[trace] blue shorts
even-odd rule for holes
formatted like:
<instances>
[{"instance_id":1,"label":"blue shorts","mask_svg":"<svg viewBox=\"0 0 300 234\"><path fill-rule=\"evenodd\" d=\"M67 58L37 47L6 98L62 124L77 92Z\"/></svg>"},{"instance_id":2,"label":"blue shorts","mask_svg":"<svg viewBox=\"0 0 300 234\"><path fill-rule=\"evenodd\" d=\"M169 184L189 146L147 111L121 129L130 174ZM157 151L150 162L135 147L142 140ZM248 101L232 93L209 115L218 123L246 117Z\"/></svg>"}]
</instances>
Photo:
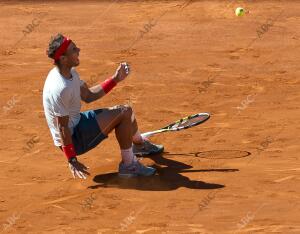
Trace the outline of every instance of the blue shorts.
<instances>
[{"instance_id":1,"label":"blue shorts","mask_svg":"<svg viewBox=\"0 0 300 234\"><path fill-rule=\"evenodd\" d=\"M77 155L80 155L85 153L97 146L100 142L107 138L107 136L102 133L100 128L99 127L95 116L103 111L102 109L97 109L79 113L81 117L79 122L75 127L73 132L72 139Z\"/></svg>"}]
</instances>

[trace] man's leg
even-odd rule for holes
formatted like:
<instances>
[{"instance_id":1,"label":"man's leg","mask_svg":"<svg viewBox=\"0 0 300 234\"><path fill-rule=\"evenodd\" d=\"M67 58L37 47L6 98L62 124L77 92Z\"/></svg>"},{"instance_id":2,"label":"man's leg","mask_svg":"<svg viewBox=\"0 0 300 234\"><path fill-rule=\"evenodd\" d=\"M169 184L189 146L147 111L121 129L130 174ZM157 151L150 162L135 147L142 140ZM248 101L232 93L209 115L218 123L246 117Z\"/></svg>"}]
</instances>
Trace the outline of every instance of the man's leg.
<instances>
[{"instance_id":1,"label":"man's leg","mask_svg":"<svg viewBox=\"0 0 300 234\"><path fill-rule=\"evenodd\" d=\"M154 168L142 166L137 160L132 150L132 138L133 132L137 131L137 124L132 124L132 110L130 106L125 105L123 106L117 106L103 110L101 113L97 114L97 121L100 128L103 134L108 135L115 128L115 133L121 149L122 161L119 168L119 174L120 170L124 176L141 175L151 175L155 173L155 169Z\"/></svg>"},{"instance_id":2,"label":"man's leg","mask_svg":"<svg viewBox=\"0 0 300 234\"><path fill-rule=\"evenodd\" d=\"M139 132L138 127L136 119L134 114L133 111L131 116L132 126L132 140L134 144L136 144L140 145L144 143L144 140L142 136L141 135L140 130Z\"/></svg>"},{"instance_id":3,"label":"man's leg","mask_svg":"<svg viewBox=\"0 0 300 234\"><path fill-rule=\"evenodd\" d=\"M131 117L132 109L128 106L115 106L115 107L104 109L101 113L97 114L97 121L100 128L102 132L106 135L108 135L111 131L115 129L115 133L121 149L128 149L132 144L132 130Z\"/></svg>"},{"instance_id":4,"label":"man's leg","mask_svg":"<svg viewBox=\"0 0 300 234\"><path fill-rule=\"evenodd\" d=\"M152 143L148 140L147 139L143 139L139 130L138 131L138 127L136 119L134 114L133 111L131 116L132 126L132 130L133 136L132 134L133 148L133 153L136 155L142 156L147 155L162 153L164 150L164 149L163 145L157 145Z\"/></svg>"}]
</instances>

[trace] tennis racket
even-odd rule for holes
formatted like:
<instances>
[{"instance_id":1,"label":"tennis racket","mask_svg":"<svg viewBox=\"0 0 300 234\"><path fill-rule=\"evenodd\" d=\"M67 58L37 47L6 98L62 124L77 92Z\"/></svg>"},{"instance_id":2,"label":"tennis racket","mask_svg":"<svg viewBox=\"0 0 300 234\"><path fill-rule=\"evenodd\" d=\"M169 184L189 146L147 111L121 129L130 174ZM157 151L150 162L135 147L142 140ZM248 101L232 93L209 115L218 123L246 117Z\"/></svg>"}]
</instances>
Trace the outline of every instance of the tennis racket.
<instances>
[{"instance_id":1,"label":"tennis racket","mask_svg":"<svg viewBox=\"0 0 300 234\"><path fill-rule=\"evenodd\" d=\"M197 114L191 115L181 119L162 128L154 131L148 132L141 134L143 137L147 138L151 136L159 133L173 131L177 131L193 127L205 122L206 121L210 118L210 114L208 113L199 113Z\"/></svg>"}]
</instances>

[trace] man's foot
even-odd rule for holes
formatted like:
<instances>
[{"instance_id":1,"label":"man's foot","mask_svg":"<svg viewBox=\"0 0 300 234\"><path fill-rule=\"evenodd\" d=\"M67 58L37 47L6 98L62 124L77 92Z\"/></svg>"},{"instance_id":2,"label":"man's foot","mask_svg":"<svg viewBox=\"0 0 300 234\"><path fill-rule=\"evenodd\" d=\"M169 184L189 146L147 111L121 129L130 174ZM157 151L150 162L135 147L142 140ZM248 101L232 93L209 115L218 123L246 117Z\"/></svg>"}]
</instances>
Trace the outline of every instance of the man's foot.
<instances>
[{"instance_id":1,"label":"man's foot","mask_svg":"<svg viewBox=\"0 0 300 234\"><path fill-rule=\"evenodd\" d=\"M134 162L131 162L133 163L129 165L125 165L122 161L119 165L119 176L123 177L127 177L146 176L150 176L155 174L156 170L155 168L145 166L138 161Z\"/></svg>"},{"instance_id":2,"label":"man's foot","mask_svg":"<svg viewBox=\"0 0 300 234\"><path fill-rule=\"evenodd\" d=\"M141 156L155 154L162 153L164 150L164 146L162 145L158 145L154 144L147 140L144 140L144 143L140 144L133 144L132 149L134 154L138 156Z\"/></svg>"}]
</instances>

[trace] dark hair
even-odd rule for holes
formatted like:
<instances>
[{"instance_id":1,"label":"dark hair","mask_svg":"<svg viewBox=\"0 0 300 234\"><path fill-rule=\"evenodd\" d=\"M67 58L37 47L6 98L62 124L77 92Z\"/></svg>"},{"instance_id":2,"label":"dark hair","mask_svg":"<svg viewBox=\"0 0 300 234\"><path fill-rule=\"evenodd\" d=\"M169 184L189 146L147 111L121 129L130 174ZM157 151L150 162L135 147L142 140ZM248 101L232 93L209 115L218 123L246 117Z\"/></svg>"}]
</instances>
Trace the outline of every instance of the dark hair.
<instances>
[{"instance_id":1,"label":"dark hair","mask_svg":"<svg viewBox=\"0 0 300 234\"><path fill-rule=\"evenodd\" d=\"M49 43L49 47L47 51L47 53L48 57L54 59L54 55L57 49L62 45L64 38L64 36L63 35L59 33L59 34L55 35L57 36L52 36ZM55 64L59 65L59 61L55 61Z\"/></svg>"}]
</instances>

